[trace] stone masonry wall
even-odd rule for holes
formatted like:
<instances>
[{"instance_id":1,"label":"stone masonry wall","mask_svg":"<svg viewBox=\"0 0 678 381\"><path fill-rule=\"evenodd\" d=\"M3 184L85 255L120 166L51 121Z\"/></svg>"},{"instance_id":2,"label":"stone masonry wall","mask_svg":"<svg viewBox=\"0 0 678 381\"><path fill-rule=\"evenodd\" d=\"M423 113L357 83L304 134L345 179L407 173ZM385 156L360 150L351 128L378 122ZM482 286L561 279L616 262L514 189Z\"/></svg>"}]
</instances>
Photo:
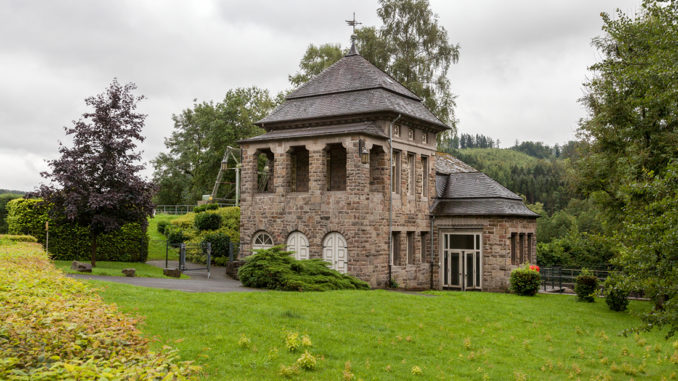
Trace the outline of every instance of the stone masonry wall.
<instances>
[{"instance_id":1,"label":"stone masonry wall","mask_svg":"<svg viewBox=\"0 0 678 381\"><path fill-rule=\"evenodd\" d=\"M519 265L511 265L511 233L532 233L536 238L536 219L532 218L508 217L439 217L435 219L434 230L434 243L435 247L433 265L434 288L442 288L440 264L441 245L439 238L443 232L482 232L482 291L504 291L508 289L510 272ZM533 239L531 251L534 258L536 250L536 239Z\"/></svg>"}]
</instances>

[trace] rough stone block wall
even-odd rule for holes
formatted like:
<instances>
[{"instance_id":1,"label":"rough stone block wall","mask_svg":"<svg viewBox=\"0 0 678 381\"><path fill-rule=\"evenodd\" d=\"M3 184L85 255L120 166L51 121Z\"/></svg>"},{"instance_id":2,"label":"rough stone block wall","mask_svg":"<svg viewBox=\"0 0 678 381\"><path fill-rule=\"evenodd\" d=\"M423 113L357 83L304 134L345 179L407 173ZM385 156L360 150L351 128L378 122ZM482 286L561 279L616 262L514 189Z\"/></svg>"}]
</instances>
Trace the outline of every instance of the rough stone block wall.
<instances>
[{"instance_id":1,"label":"rough stone block wall","mask_svg":"<svg viewBox=\"0 0 678 381\"><path fill-rule=\"evenodd\" d=\"M442 287L440 279L440 237L443 232L467 232L471 233L482 232L482 291L506 291L508 287L508 282L511 271L519 265L511 265L511 233L536 233L536 219L515 217L438 217L435 222L434 231L435 246L434 257L434 285ZM533 250L536 250L536 239L532 241Z\"/></svg>"}]
</instances>

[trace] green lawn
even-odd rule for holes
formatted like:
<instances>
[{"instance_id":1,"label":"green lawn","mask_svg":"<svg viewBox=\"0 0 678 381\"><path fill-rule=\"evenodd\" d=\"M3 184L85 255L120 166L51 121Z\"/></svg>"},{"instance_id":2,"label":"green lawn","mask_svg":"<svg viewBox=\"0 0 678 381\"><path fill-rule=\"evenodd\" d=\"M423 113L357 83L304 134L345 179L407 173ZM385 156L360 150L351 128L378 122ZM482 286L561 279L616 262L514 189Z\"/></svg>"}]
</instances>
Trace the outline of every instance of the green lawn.
<instances>
[{"instance_id":1,"label":"green lawn","mask_svg":"<svg viewBox=\"0 0 678 381\"><path fill-rule=\"evenodd\" d=\"M92 275L119 276L124 276L121 269L130 268L136 268L135 276L140 277L167 278L171 278L163 275L163 270L164 269L143 263L135 262L121 262L97 261L96 266L92 270ZM76 274L81 274L83 273L70 269L72 261L58 260L53 260L56 267L67 273ZM182 274L181 279L188 279L190 277Z\"/></svg>"},{"instance_id":2,"label":"green lawn","mask_svg":"<svg viewBox=\"0 0 678 381\"><path fill-rule=\"evenodd\" d=\"M285 348L285 335L290 332L308 335L312 343L309 351L319 359L315 371L300 371L291 379L308 380L479 379L504 380L578 379L587 380L659 379L678 374L678 342L664 340L661 331L621 337L621 330L639 325L639 320L631 314L610 312L602 299L592 304L576 302L573 296L547 295L524 297L506 294L446 292L428 296L379 291L340 291L320 293L268 292L216 294L201 294L144 288L103 282L91 282L101 288L104 301L117 303L122 310L147 317L141 329L145 334L160 339L154 344L158 349L165 343L179 348L184 359L194 359L206 366L206 377L216 380L263 380L281 378L281 366L292 366L304 350L291 353ZM629 306L634 313L648 308L648 303L632 302Z\"/></svg>"},{"instance_id":3,"label":"green lawn","mask_svg":"<svg viewBox=\"0 0 678 381\"><path fill-rule=\"evenodd\" d=\"M150 239L149 246L148 260L164 260L166 255L165 237L157 231L157 225L159 221L170 221L180 216L176 215L158 214L154 217L149 219L148 234ZM178 250L170 248L168 256L170 260L178 260Z\"/></svg>"}]
</instances>

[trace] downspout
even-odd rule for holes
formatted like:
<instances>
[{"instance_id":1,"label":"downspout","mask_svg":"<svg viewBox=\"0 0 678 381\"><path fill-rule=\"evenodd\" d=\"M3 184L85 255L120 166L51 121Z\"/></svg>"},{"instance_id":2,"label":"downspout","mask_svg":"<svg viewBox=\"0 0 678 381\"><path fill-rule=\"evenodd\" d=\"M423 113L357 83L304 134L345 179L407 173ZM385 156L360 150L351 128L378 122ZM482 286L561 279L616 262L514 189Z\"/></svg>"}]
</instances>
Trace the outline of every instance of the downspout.
<instances>
[{"instance_id":1,"label":"downspout","mask_svg":"<svg viewBox=\"0 0 678 381\"><path fill-rule=\"evenodd\" d=\"M393 204L392 200L393 194L393 141L392 137L393 131L393 126L401 117L400 113L396 118L390 122L389 129L389 146L390 150L389 163L389 170L390 186L388 190L389 194L389 250L388 273L388 288L392 283L393 242L392 238L393 226Z\"/></svg>"},{"instance_id":2,"label":"downspout","mask_svg":"<svg viewBox=\"0 0 678 381\"><path fill-rule=\"evenodd\" d=\"M430 220L430 289L433 289L434 279L433 275L434 267L434 244L433 240L434 236L433 237L434 231L435 216L431 211Z\"/></svg>"}]
</instances>

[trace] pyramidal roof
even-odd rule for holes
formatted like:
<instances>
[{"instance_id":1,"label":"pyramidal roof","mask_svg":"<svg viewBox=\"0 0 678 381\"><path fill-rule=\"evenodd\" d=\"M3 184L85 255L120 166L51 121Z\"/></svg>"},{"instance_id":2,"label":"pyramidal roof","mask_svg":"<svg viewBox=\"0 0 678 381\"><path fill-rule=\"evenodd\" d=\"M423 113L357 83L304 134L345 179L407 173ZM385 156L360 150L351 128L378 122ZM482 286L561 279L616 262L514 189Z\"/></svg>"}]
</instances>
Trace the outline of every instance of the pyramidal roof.
<instances>
[{"instance_id":1,"label":"pyramidal roof","mask_svg":"<svg viewBox=\"0 0 678 381\"><path fill-rule=\"evenodd\" d=\"M391 112L415 119L442 130L449 128L426 108L419 97L386 73L379 69L357 53L356 49L351 49L350 53L295 90L286 97L285 101L267 116L255 124L267 127L278 124L292 124L305 121L380 112Z\"/></svg>"}]
</instances>

